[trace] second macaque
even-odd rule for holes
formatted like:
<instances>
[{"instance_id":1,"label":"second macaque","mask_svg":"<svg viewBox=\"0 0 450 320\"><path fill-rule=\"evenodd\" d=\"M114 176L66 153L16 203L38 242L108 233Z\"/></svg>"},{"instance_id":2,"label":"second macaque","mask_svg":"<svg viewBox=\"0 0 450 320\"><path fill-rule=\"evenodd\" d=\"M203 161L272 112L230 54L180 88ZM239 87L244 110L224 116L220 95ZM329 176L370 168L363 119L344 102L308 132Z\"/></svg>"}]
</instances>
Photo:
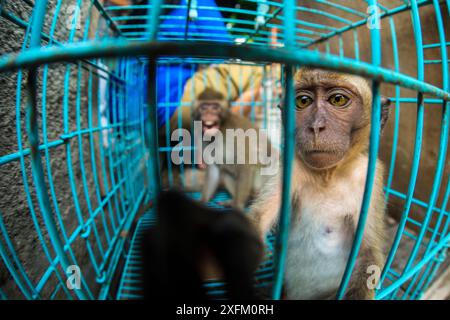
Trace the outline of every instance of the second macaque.
<instances>
[{"instance_id":1,"label":"second macaque","mask_svg":"<svg viewBox=\"0 0 450 320\"><path fill-rule=\"evenodd\" d=\"M200 167L206 169L206 180L202 188L202 201L209 202L221 185L231 194L231 206L243 210L253 192L259 189L266 176L270 176L272 170L276 170L276 153L272 148L267 138L249 119L234 113L230 109L230 104L220 92L207 88L198 96L194 106L193 115L193 120L201 122L203 139L201 148L195 153ZM214 159L203 159L203 155L208 154L213 148Z\"/></svg>"}]
</instances>

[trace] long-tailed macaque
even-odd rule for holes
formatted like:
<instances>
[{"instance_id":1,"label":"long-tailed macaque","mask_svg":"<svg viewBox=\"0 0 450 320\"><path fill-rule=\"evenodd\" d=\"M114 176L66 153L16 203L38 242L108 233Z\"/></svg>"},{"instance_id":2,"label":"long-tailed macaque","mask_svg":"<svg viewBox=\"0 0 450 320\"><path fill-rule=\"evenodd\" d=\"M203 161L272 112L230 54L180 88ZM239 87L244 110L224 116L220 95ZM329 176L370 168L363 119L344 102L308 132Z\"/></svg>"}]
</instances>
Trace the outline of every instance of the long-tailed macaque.
<instances>
[{"instance_id":1,"label":"long-tailed macaque","mask_svg":"<svg viewBox=\"0 0 450 320\"><path fill-rule=\"evenodd\" d=\"M231 206L243 210L252 193L259 188L265 177L271 174L270 169L276 170L276 153L272 148L266 136L246 118L231 112L230 104L220 92L207 88L198 96L193 109L193 120L201 122L202 128L203 144L197 154L200 158L208 148L214 147L214 153L215 161L205 164L201 162L200 166L206 167L206 178L202 190L202 201L207 202L212 198L221 183L232 196ZM209 141L205 141L205 137L209 137ZM261 156L266 158L262 160Z\"/></svg>"},{"instance_id":2,"label":"long-tailed macaque","mask_svg":"<svg viewBox=\"0 0 450 320\"><path fill-rule=\"evenodd\" d=\"M292 207L285 275L284 294L287 299L323 299L335 297L348 259L360 212L364 192L368 160L368 151L372 102L372 92L366 80L360 77L317 69L302 68L295 74L296 113L296 128L295 133L296 153L291 180L291 191ZM382 269L383 259L382 249L384 230L383 164L378 160L368 216L361 248L345 297L349 299L372 299L374 295L373 287L368 285L369 272L368 267L373 265ZM250 216L262 237L276 224L279 212L281 197L281 173L265 185L251 208ZM387 122L389 100L382 98L381 128Z\"/></svg>"},{"instance_id":3,"label":"long-tailed macaque","mask_svg":"<svg viewBox=\"0 0 450 320\"><path fill-rule=\"evenodd\" d=\"M254 288L254 273L262 257L263 245L248 219L240 211L233 209L223 210L213 209L189 198L180 192L172 190L163 192L158 196L157 207L157 226L147 230L144 235L142 248L143 264L143 283L144 295L146 299L186 298L191 299L208 299L207 291L204 285L206 280L220 280L226 282L227 292L227 297L231 299L255 299L257 294Z\"/></svg>"}]
</instances>

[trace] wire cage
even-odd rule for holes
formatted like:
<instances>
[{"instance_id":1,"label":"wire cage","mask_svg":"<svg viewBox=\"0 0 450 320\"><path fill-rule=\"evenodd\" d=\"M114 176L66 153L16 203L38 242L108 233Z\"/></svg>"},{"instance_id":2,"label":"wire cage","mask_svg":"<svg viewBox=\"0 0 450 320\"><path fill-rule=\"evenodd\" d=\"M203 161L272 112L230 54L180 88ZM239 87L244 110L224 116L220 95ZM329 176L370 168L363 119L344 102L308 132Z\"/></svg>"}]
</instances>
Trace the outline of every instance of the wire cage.
<instances>
[{"instance_id":1,"label":"wire cage","mask_svg":"<svg viewBox=\"0 0 450 320\"><path fill-rule=\"evenodd\" d=\"M142 232L154 224L151 202L162 186L187 185L187 169L196 170L194 165L173 167L170 154L174 149L170 136L173 130L183 126L183 110L191 110L195 83L224 86L232 101L248 89L252 94L246 104L250 107L249 118L259 126L268 130L272 143L283 152L283 174L288 180L292 169L294 116L293 68L300 66L318 67L360 75L372 81L373 95L373 115L379 114L381 92L392 100L391 120L381 139L379 117L373 116L366 187L356 235L337 297L342 299L358 254L368 211L376 158L380 156L386 165L385 194L392 223L385 264L377 291L376 299L421 299L448 262L446 251L450 244L449 218L450 172L448 149L450 110L449 62L450 0L387 0L333 1L257 0L225 1L216 0L144 1L58 0L0 0L0 122L0 299L131 299L140 297L136 279L141 270L138 249ZM289 191L287 182L283 191L279 233L267 237L268 255L257 273L260 286L271 286L273 298L280 299L289 219ZM277 98L271 89L277 85L283 86L287 115L282 123ZM221 282L206 283L213 296L222 292ZM217 207L228 195L221 191L210 204ZM190 192L192 197L199 198L199 192ZM234 103L243 112L245 106Z\"/></svg>"}]
</instances>

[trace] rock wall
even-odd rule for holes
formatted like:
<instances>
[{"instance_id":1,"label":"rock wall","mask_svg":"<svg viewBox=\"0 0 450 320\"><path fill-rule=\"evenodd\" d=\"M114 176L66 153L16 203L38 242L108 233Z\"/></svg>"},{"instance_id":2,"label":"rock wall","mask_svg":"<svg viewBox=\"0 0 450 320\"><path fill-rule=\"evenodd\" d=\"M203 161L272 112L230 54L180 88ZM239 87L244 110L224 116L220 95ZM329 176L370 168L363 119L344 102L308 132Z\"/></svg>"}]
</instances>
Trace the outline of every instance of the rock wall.
<instances>
[{"instance_id":1,"label":"rock wall","mask_svg":"<svg viewBox=\"0 0 450 320\"><path fill-rule=\"evenodd\" d=\"M32 176L29 156L23 156L23 172L20 159L0 166L0 214L20 260L28 274L35 287L55 255L43 222L42 215L37 201L35 185ZM89 219L88 203L94 209L99 206L99 199L94 191L95 186L92 173L92 165L89 149L89 139L86 134L82 139L74 138L68 143L49 149L48 157L42 152L42 157L47 185L51 174L55 194L58 201L51 203L52 211L60 213L64 228L58 223L60 234L65 243L63 233L69 238L77 229L80 219ZM46 100L46 128L48 142L59 141L66 125L69 132L88 127L87 110L88 101L87 88L87 70L83 68L79 70L77 64L55 64L48 67L47 74L46 89L43 93L44 68L40 67L38 95L38 113L40 136L40 143L44 142L42 114L43 99ZM28 149L29 145L26 132L26 87L27 71L20 74L15 72L0 75L0 156L19 152L18 138L22 139L22 149ZM95 280L95 273L88 254L87 246L93 246L93 255L100 259L93 231L86 240L77 240L71 246L76 263L81 269L82 274L94 296L97 296L98 285ZM26 30L0 16L0 55L21 50L24 40ZM73 1L63 1L59 12L53 40L63 43L69 41L71 23L74 10ZM0 286L8 298L19 299L24 298L0 258ZM2 11L15 15L24 22L29 22L32 8L23 1L6 1ZM66 297L63 291L54 292L58 272L66 280L65 272L58 264L57 271L53 273L41 292L40 298L48 298L54 293L56 298ZM50 34L51 23L55 14L55 0L49 0L43 33ZM80 27L74 35L74 41L82 40L88 7L83 5L79 22ZM106 246L104 231L100 222L96 220L99 242ZM82 164L86 173L86 184L90 194L86 198L82 177ZM36 231L37 225L43 231L42 238L48 249L49 258ZM81 106L80 125L78 128L76 109L77 103ZM73 174L74 190L69 185L71 169ZM69 114L64 115L64 104L66 100ZM77 149L81 142L83 147L82 155ZM16 113L16 101L20 101L18 111ZM20 130L16 124L16 119L20 119ZM76 199L79 204L79 211L74 205ZM94 93L92 100L95 109L96 103ZM99 82L94 72L93 82ZM33 222L32 215L33 210L37 218ZM63 91L65 82L68 88L67 92ZM70 160L67 150L70 144ZM27 187L29 191L29 199L25 191ZM23 80L18 83L19 76ZM96 132L95 137L96 142L98 137ZM68 124L64 123L65 116Z\"/></svg>"}]
</instances>

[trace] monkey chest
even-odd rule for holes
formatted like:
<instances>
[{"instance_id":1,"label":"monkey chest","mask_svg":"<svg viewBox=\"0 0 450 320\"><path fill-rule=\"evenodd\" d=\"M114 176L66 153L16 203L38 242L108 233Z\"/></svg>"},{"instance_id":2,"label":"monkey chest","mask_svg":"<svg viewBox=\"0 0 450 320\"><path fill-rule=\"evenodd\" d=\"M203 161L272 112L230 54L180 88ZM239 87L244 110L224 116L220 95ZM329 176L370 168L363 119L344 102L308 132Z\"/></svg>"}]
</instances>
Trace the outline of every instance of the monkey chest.
<instances>
[{"instance_id":1,"label":"monkey chest","mask_svg":"<svg viewBox=\"0 0 450 320\"><path fill-rule=\"evenodd\" d=\"M336 214L327 216L321 215L317 215L311 212L303 212L293 223L290 233L289 244L292 250L297 253L299 259L309 259L313 257L320 257L323 259L333 259L345 254L347 252L349 240L351 240L352 234L352 229L350 221L345 215Z\"/></svg>"},{"instance_id":2,"label":"monkey chest","mask_svg":"<svg viewBox=\"0 0 450 320\"><path fill-rule=\"evenodd\" d=\"M344 197L338 194L332 195L316 193L300 198L301 203L297 212L293 212L288 244L288 251L286 271L286 290L289 298L296 299L307 299L322 298L332 296L338 287L345 268L353 237L353 217L359 211L358 194L352 193L352 199L346 202Z\"/></svg>"},{"instance_id":3,"label":"monkey chest","mask_svg":"<svg viewBox=\"0 0 450 320\"><path fill-rule=\"evenodd\" d=\"M346 232L345 223L332 219L319 220L316 218L307 217L303 216L301 220L294 224L290 231L288 246L288 252L286 264L286 291L288 299L323 299L332 296L339 286L339 282L345 269L346 262L350 249L350 233Z\"/></svg>"}]
</instances>

